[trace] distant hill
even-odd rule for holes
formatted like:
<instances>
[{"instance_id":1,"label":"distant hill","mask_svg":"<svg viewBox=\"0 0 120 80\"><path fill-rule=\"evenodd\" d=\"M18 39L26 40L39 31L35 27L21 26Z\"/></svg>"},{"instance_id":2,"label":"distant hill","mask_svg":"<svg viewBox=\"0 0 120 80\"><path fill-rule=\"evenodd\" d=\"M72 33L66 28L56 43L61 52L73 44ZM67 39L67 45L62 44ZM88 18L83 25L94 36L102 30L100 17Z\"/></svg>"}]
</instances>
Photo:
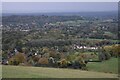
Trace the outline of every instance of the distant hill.
<instances>
[{"instance_id":1,"label":"distant hill","mask_svg":"<svg viewBox=\"0 0 120 80\"><path fill-rule=\"evenodd\" d=\"M96 17L94 16L98 17L102 17L109 16L107 17L111 16L115 16L119 13L116 11L110 11L108 12L58 12L44 13L4 13L1 15L5 16L18 15L32 15L36 16L41 15L56 16L73 16L74 15L79 16L92 17Z\"/></svg>"}]
</instances>

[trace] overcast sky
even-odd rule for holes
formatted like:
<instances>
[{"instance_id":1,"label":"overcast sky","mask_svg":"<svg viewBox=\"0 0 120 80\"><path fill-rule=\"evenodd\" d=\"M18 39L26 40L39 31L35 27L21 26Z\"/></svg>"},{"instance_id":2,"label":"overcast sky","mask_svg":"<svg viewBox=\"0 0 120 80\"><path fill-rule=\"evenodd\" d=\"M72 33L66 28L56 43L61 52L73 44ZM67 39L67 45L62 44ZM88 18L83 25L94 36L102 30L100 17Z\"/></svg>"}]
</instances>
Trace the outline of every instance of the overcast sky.
<instances>
[{"instance_id":1,"label":"overcast sky","mask_svg":"<svg viewBox=\"0 0 120 80\"><path fill-rule=\"evenodd\" d=\"M118 3L116 2L3 2L2 5L2 9L3 13L36 13L51 12L85 12L100 11L117 11L118 9Z\"/></svg>"}]
</instances>

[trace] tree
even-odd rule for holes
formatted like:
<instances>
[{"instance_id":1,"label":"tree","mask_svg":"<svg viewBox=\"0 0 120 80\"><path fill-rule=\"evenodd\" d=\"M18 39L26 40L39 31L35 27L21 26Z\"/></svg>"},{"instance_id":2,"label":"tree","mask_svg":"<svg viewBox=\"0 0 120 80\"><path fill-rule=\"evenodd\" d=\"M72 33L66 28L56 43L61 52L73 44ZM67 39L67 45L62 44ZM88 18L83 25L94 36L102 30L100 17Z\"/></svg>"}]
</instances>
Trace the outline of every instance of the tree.
<instances>
[{"instance_id":1,"label":"tree","mask_svg":"<svg viewBox=\"0 0 120 80\"><path fill-rule=\"evenodd\" d=\"M69 61L73 61L75 59L76 55L72 54L70 54L65 58Z\"/></svg>"},{"instance_id":2,"label":"tree","mask_svg":"<svg viewBox=\"0 0 120 80\"><path fill-rule=\"evenodd\" d=\"M65 68L67 67L67 60L66 59L62 59L60 62L60 67Z\"/></svg>"},{"instance_id":3,"label":"tree","mask_svg":"<svg viewBox=\"0 0 120 80\"><path fill-rule=\"evenodd\" d=\"M49 56L55 58L56 56L56 51L54 50L50 50L49 52Z\"/></svg>"},{"instance_id":4,"label":"tree","mask_svg":"<svg viewBox=\"0 0 120 80\"><path fill-rule=\"evenodd\" d=\"M84 57L79 56L77 57L76 58L74 64L74 68L86 69L86 64L83 58Z\"/></svg>"},{"instance_id":5,"label":"tree","mask_svg":"<svg viewBox=\"0 0 120 80\"><path fill-rule=\"evenodd\" d=\"M113 56L117 57L120 56L120 45L117 44L112 46Z\"/></svg>"},{"instance_id":6,"label":"tree","mask_svg":"<svg viewBox=\"0 0 120 80\"><path fill-rule=\"evenodd\" d=\"M20 63L18 59L12 58L10 58L8 62L9 65L19 65L19 63Z\"/></svg>"},{"instance_id":7,"label":"tree","mask_svg":"<svg viewBox=\"0 0 120 80\"><path fill-rule=\"evenodd\" d=\"M42 52L44 53L48 53L49 52L49 48L45 47L44 46Z\"/></svg>"},{"instance_id":8,"label":"tree","mask_svg":"<svg viewBox=\"0 0 120 80\"><path fill-rule=\"evenodd\" d=\"M32 56L32 58L34 62L38 62L40 58L39 56Z\"/></svg>"},{"instance_id":9,"label":"tree","mask_svg":"<svg viewBox=\"0 0 120 80\"><path fill-rule=\"evenodd\" d=\"M19 53L17 54L11 58L9 59L8 63L11 65L19 65L21 63L25 63L26 62L26 58L25 54L21 53Z\"/></svg>"},{"instance_id":10,"label":"tree","mask_svg":"<svg viewBox=\"0 0 120 80\"><path fill-rule=\"evenodd\" d=\"M48 65L49 62L47 58L43 57L39 59L38 64L43 65Z\"/></svg>"},{"instance_id":11,"label":"tree","mask_svg":"<svg viewBox=\"0 0 120 80\"><path fill-rule=\"evenodd\" d=\"M120 45L116 44L117 45L105 46L104 47L104 48L106 52L107 54L108 52L111 56L115 56L116 57L120 55Z\"/></svg>"},{"instance_id":12,"label":"tree","mask_svg":"<svg viewBox=\"0 0 120 80\"><path fill-rule=\"evenodd\" d=\"M18 59L20 63L24 63L26 61L26 57L24 53L19 53L15 55L14 58Z\"/></svg>"},{"instance_id":13,"label":"tree","mask_svg":"<svg viewBox=\"0 0 120 80\"><path fill-rule=\"evenodd\" d=\"M54 67L55 65L55 61L53 57L51 57L47 60L49 61L49 65L50 67Z\"/></svg>"}]
</instances>

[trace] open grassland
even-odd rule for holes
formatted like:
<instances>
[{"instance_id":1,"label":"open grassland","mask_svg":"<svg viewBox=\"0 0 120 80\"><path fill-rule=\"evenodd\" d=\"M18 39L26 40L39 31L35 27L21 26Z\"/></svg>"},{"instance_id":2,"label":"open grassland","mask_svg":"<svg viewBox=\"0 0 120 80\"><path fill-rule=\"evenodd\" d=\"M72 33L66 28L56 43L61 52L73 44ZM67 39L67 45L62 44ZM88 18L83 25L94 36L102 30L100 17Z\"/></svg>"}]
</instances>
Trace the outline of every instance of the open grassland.
<instances>
[{"instance_id":1,"label":"open grassland","mask_svg":"<svg viewBox=\"0 0 120 80\"><path fill-rule=\"evenodd\" d=\"M87 66L88 70L92 71L96 71L108 73L118 73L118 58L110 58L112 59L101 62L91 62L87 64Z\"/></svg>"},{"instance_id":2,"label":"open grassland","mask_svg":"<svg viewBox=\"0 0 120 80\"><path fill-rule=\"evenodd\" d=\"M62 69L56 68L50 68L40 67L36 67L20 66L2 66L3 72L2 70L2 74L3 78L117 78L117 74L105 73L100 72L86 71L80 70L70 69L66 69L60 68Z\"/></svg>"}]
</instances>

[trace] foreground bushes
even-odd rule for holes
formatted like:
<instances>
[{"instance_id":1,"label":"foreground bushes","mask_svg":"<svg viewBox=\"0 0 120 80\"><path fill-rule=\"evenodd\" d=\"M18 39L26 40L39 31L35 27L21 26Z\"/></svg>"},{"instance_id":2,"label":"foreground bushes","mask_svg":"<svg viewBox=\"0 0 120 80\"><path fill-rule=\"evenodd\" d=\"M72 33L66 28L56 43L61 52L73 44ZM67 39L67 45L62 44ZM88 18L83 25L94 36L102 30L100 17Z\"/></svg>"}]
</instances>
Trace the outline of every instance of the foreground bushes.
<instances>
[{"instance_id":1,"label":"foreground bushes","mask_svg":"<svg viewBox=\"0 0 120 80\"><path fill-rule=\"evenodd\" d=\"M120 56L120 45L119 45L115 44L117 45L107 46L102 47L101 51L98 56L99 56L99 60L101 61L110 59L112 57L116 57Z\"/></svg>"},{"instance_id":2,"label":"foreground bushes","mask_svg":"<svg viewBox=\"0 0 120 80\"><path fill-rule=\"evenodd\" d=\"M99 55L99 58L100 61L106 60L108 60L112 57L111 56L109 53L103 52L101 53L99 53L98 57Z\"/></svg>"},{"instance_id":3,"label":"foreground bushes","mask_svg":"<svg viewBox=\"0 0 120 80\"><path fill-rule=\"evenodd\" d=\"M86 64L84 60L83 59L79 59L82 57L75 59L77 60L71 61L67 61L66 59L62 59L59 61L55 61L54 58L46 59L48 58L41 58L37 64L34 66L38 66L41 67L39 66L46 67L50 67L63 68L68 68L81 69L86 69Z\"/></svg>"},{"instance_id":4,"label":"foreground bushes","mask_svg":"<svg viewBox=\"0 0 120 80\"><path fill-rule=\"evenodd\" d=\"M108 54L109 52L112 57L116 57L120 56L120 45L116 44L116 45L109 46L105 46L104 49Z\"/></svg>"},{"instance_id":5,"label":"foreground bushes","mask_svg":"<svg viewBox=\"0 0 120 80\"><path fill-rule=\"evenodd\" d=\"M26 62L26 58L24 54L23 53L19 53L17 54L8 60L8 64L11 65L19 65L21 63L25 63Z\"/></svg>"}]
</instances>

